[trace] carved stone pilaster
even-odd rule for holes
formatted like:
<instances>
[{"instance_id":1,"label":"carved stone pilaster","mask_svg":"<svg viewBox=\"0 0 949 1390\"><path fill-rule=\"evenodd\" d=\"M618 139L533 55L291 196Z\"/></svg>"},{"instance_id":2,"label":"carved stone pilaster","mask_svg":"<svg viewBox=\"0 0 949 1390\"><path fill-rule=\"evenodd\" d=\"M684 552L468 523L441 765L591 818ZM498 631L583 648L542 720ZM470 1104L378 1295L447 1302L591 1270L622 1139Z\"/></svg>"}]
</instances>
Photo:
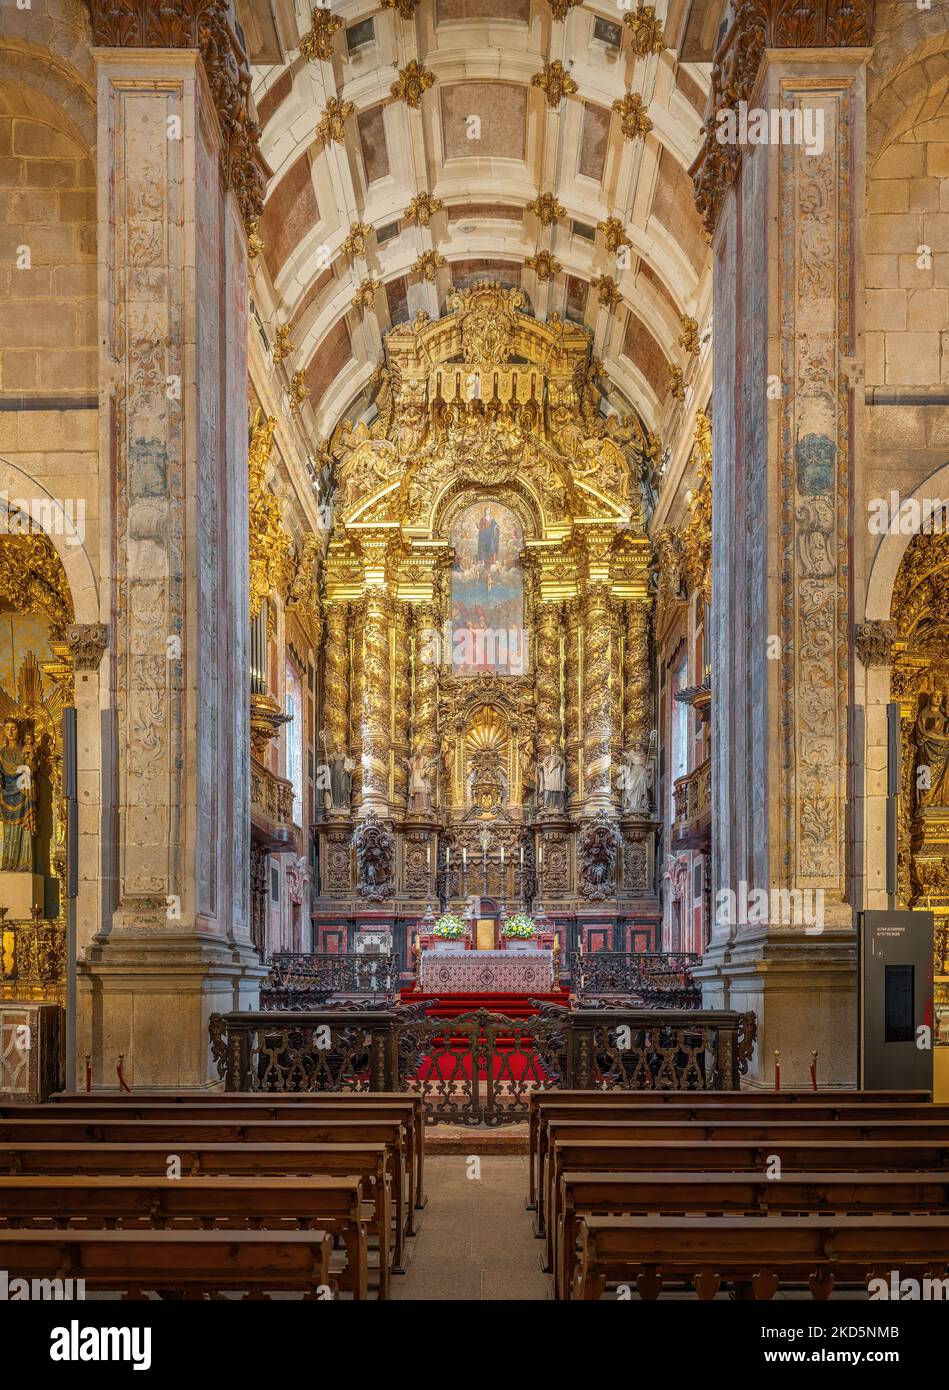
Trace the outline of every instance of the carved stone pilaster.
<instances>
[{"instance_id":1,"label":"carved stone pilaster","mask_svg":"<svg viewBox=\"0 0 949 1390\"><path fill-rule=\"evenodd\" d=\"M108 644L109 629L107 624L71 624L66 631L66 638L76 670L89 671L97 670L104 652Z\"/></svg>"},{"instance_id":2,"label":"carved stone pilaster","mask_svg":"<svg viewBox=\"0 0 949 1390\"><path fill-rule=\"evenodd\" d=\"M232 4L227 0L168 0L161 4L145 3L141 0L87 0L95 43L101 48L199 49L220 125L222 138L221 167L225 184L234 190L248 231L261 215L267 178L270 172L259 150L259 128L251 94L251 74L248 59L239 46Z\"/></svg>"}]
</instances>

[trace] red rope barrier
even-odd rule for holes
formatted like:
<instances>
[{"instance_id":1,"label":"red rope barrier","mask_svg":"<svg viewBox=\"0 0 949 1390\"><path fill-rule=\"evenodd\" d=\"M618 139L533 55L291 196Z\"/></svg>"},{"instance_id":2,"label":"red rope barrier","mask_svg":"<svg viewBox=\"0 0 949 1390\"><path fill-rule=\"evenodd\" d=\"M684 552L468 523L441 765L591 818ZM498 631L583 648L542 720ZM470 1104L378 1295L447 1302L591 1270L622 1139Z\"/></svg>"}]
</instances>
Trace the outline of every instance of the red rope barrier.
<instances>
[{"instance_id":1,"label":"red rope barrier","mask_svg":"<svg viewBox=\"0 0 949 1390\"><path fill-rule=\"evenodd\" d=\"M89 1054L85 1054L85 1061L86 1093L91 1092L92 1086L92 1074L91 1059Z\"/></svg>"},{"instance_id":2,"label":"red rope barrier","mask_svg":"<svg viewBox=\"0 0 949 1390\"><path fill-rule=\"evenodd\" d=\"M131 1093L131 1089L124 1077L122 1064L124 1059L124 1055L120 1055L117 1064L117 1073L120 1085L123 1091L127 1093Z\"/></svg>"},{"instance_id":3,"label":"red rope barrier","mask_svg":"<svg viewBox=\"0 0 949 1390\"><path fill-rule=\"evenodd\" d=\"M780 1052L776 1049L774 1053L775 1061L775 1088L776 1092L780 1092L781 1086L780 1082L781 1078L780 1073Z\"/></svg>"},{"instance_id":4,"label":"red rope barrier","mask_svg":"<svg viewBox=\"0 0 949 1390\"><path fill-rule=\"evenodd\" d=\"M816 1050L812 1052L812 1058L810 1066L810 1071L812 1090L816 1092L818 1088L817 1085L817 1063L818 1053Z\"/></svg>"}]
</instances>

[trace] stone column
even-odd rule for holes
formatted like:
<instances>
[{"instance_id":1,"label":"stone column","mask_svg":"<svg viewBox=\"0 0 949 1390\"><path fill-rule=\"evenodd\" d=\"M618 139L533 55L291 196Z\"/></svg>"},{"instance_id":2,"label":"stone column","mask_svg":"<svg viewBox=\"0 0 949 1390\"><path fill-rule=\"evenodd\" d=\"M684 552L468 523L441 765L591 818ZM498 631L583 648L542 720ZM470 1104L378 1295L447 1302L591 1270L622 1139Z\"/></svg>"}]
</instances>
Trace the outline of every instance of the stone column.
<instances>
[{"instance_id":1,"label":"stone column","mask_svg":"<svg viewBox=\"0 0 949 1390\"><path fill-rule=\"evenodd\" d=\"M95 1081L112 1084L118 1054L133 1086L204 1086L209 1079L208 1014L254 1003L261 967L250 940L249 905L247 282L247 241L238 202L228 189L241 162L232 123L226 146L219 118L236 87L214 56L211 88L199 49L150 47L169 40L151 32L158 11L137 15L134 34L115 34L93 5L97 43L140 43L141 48L96 49L101 458L109 461L102 511L113 541L105 548L114 607L111 744L116 800L110 811L117 849L111 930L91 945L82 964L83 1010L79 1048L92 1054ZM194 22L191 41L230 42L212 17L205 33ZM188 43L190 21L182 20L169 41Z\"/></svg>"},{"instance_id":2,"label":"stone column","mask_svg":"<svg viewBox=\"0 0 949 1390\"><path fill-rule=\"evenodd\" d=\"M754 26L734 44L716 76L716 102L744 100L811 138L811 148L786 137L778 144L723 146L711 137L696 177L698 200L714 233L714 492L711 663L713 673L713 911L720 909L700 976L706 1005L755 1010L759 1037L749 1076L752 1084L773 1085L773 1051L780 1048L785 1085L806 1085L811 1051L817 1048L823 1085L855 1084L855 934L847 880L847 712L852 669L849 517L855 492L855 386L861 391L862 217L864 205L866 49L834 45L866 43L870 20L865 3L852 6L846 26L838 9L814 2L796 7L745 7L737 24ZM766 894L761 918L746 907L755 891ZM734 908L722 921L723 890Z\"/></svg>"}]
</instances>

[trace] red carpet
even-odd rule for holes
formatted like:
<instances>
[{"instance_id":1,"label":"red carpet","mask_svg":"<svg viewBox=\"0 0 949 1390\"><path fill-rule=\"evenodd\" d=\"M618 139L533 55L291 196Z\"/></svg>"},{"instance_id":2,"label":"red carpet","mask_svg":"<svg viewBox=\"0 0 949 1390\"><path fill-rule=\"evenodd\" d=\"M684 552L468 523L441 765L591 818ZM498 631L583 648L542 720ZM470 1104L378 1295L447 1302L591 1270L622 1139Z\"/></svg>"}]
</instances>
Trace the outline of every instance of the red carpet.
<instances>
[{"instance_id":1,"label":"red carpet","mask_svg":"<svg viewBox=\"0 0 949 1390\"><path fill-rule=\"evenodd\" d=\"M530 1003L531 997L543 1003L566 1005L569 996L566 990L535 996L519 994L457 994L439 996L413 992L409 989L401 991L405 1004L415 1004L438 998L440 1002L427 1009L427 1017L445 1021L482 1009L516 1020L528 1020L540 1011ZM434 1039L433 1053L418 1070L419 1080L437 1079L462 1085L472 1077L471 1040L465 1035L454 1037L447 1030L444 1036ZM533 1051L529 1035L521 1039L499 1038L492 1056L492 1071L495 1084L525 1081L543 1082L547 1076ZM478 1074L485 1080L486 1075L483 1065Z\"/></svg>"}]
</instances>

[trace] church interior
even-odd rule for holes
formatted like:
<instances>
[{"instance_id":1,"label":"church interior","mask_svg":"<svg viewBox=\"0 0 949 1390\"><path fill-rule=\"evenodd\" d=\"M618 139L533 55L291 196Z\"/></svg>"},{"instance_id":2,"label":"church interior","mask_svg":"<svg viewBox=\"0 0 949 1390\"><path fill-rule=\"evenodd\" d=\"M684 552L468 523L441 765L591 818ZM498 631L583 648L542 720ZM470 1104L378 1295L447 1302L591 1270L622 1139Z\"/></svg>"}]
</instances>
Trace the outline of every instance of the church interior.
<instances>
[{"instance_id":1,"label":"church interior","mask_svg":"<svg viewBox=\"0 0 949 1390\"><path fill-rule=\"evenodd\" d=\"M88 1297L553 1300L839 1301L949 1297L949 2L936 0L11 0L0 7L0 1258L8 1282L83 1276Z\"/></svg>"}]
</instances>

